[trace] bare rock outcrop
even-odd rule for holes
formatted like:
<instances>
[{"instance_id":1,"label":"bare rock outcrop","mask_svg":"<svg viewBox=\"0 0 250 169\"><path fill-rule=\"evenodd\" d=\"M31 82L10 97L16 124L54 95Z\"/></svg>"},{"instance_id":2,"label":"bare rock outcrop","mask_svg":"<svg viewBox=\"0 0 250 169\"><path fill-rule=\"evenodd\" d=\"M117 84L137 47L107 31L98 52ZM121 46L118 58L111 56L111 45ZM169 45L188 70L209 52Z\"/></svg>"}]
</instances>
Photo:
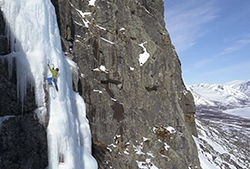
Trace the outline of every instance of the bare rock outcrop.
<instances>
[{"instance_id":1,"label":"bare rock outcrop","mask_svg":"<svg viewBox=\"0 0 250 169\"><path fill-rule=\"evenodd\" d=\"M142 166L154 166L161 168L183 169L188 168L200 168L196 147L191 135L197 135L194 119L195 108L192 94L185 87L181 75L181 65L166 29L163 15L164 9L162 0L125 0L121 1L111 0L96 0L94 5L90 5L88 1L75 0L71 1L62 0L58 1L52 0L57 12L63 48L67 56L77 63L79 68L79 78L74 78L74 89L80 93L85 100L87 107L87 114L91 127L93 139L93 153L99 164L99 168L132 169Z\"/></svg>"}]
</instances>

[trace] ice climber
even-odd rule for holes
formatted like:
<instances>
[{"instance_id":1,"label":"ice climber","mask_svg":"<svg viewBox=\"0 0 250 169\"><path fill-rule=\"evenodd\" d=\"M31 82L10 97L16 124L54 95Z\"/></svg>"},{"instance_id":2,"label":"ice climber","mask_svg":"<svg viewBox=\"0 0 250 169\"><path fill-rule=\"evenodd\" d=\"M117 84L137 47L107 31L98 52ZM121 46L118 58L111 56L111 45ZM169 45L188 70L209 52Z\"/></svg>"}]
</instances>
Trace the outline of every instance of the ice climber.
<instances>
[{"instance_id":1,"label":"ice climber","mask_svg":"<svg viewBox=\"0 0 250 169\"><path fill-rule=\"evenodd\" d=\"M54 69L53 67L52 69L48 63L48 67L52 74L52 77L47 78L48 84L48 85L52 85L52 81L53 81L56 89L58 91L57 81L57 77L59 70L59 68Z\"/></svg>"}]
</instances>

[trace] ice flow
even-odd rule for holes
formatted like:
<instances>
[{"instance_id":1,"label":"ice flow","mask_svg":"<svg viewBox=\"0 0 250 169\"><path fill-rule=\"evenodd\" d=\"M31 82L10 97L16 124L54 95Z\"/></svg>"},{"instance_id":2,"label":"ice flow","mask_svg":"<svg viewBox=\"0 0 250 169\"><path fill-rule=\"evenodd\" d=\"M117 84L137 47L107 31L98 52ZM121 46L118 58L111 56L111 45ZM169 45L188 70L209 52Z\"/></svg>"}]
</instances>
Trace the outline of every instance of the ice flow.
<instances>
[{"instance_id":1,"label":"ice flow","mask_svg":"<svg viewBox=\"0 0 250 169\"><path fill-rule=\"evenodd\" d=\"M41 122L45 123L47 111L49 114L49 121L47 129L49 164L48 169L87 169L89 168L94 169L98 167L96 161L91 155L91 134L88 121L86 117L85 103L81 96L72 90L72 78L69 64L62 51L59 32L54 7L49 0L0 0L0 5L3 12L6 23L6 28L10 43L11 53L5 56L8 60L12 61L15 57L17 72L17 81L18 95L23 104L26 91L27 85L31 85L34 89L36 97L36 103L38 107L36 111ZM47 67L48 60L60 69L58 77L58 85L59 91L57 92L51 87L48 88L49 92L48 110L46 109L45 94L44 84L47 77L51 75ZM11 66L12 62L8 64Z\"/></svg>"}]
</instances>

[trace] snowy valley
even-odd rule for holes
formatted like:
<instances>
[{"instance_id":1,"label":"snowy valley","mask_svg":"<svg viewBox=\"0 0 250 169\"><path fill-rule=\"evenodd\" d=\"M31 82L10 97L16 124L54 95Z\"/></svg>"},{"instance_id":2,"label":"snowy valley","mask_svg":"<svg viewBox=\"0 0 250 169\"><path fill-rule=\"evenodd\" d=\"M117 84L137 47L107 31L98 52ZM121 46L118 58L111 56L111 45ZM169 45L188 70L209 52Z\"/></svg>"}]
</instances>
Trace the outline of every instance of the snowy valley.
<instances>
[{"instance_id":1,"label":"snowy valley","mask_svg":"<svg viewBox=\"0 0 250 169\"><path fill-rule=\"evenodd\" d=\"M196 106L196 122L198 133L198 139L195 138L199 153L199 157L201 162L201 167L205 169L223 168L232 169L246 169L250 168L250 149L249 145L250 135L250 97L249 93L250 89L250 81L236 81L225 84L201 84L188 86L189 89L193 94Z\"/></svg>"}]
</instances>

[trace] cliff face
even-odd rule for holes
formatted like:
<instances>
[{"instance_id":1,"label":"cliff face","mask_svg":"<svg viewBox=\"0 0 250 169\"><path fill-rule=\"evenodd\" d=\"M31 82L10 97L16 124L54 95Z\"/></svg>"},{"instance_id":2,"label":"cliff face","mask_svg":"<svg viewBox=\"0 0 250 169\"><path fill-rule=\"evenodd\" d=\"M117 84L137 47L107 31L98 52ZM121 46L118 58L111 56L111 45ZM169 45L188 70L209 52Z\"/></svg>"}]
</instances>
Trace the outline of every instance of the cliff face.
<instances>
[{"instance_id":1,"label":"cliff face","mask_svg":"<svg viewBox=\"0 0 250 169\"><path fill-rule=\"evenodd\" d=\"M129 169L155 166L161 168L183 169L188 168L200 168L196 148L191 135L197 135L194 120L195 107L191 93L186 90L181 77L181 65L165 27L163 16L163 0L125 0L121 1L111 0L96 0L94 5L90 5L88 1L73 0L69 2L65 0L52 0L57 12L63 48L67 55L79 65L79 77L75 76L74 81L74 88L84 97L87 107L87 115L90 122L93 139L93 153L99 164L99 168ZM28 90L24 106L18 101L16 88L15 67L10 71L6 60L3 57L0 63L0 116L3 120L11 115L15 115L3 122L0 132L0 168L12 168L16 167L43 168L47 165L47 143L45 130L34 117L34 111L37 107L35 103L33 89ZM0 56L10 52L4 30L3 18L0 12ZM12 77L8 74L12 71Z\"/></svg>"},{"instance_id":2,"label":"cliff face","mask_svg":"<svg viewBox=\"0 0 250 169\"><path fill-rule=\"evenodd\" d=\"M197 154L197 150L191 135L196 135L194 116L195 109L192 95L185 87L182 80L180 62L172 44L165 26L163 15L163 0L139 0L135 1L127 0L122 1L108 0L97 0L93 6L87 1L76 0L72 1L60 0L52 0L57 12L59 26L64 50L67 56L77 63L79 67L79 77L74 77L74 88L84 97L87 107L87 115L90 122L93 139L93 153L99 164L99 168L111 168L119 169L155 166L159 168L171 168L175 169L194 168L200 168Z\"/></svg>"}]
</instances>

